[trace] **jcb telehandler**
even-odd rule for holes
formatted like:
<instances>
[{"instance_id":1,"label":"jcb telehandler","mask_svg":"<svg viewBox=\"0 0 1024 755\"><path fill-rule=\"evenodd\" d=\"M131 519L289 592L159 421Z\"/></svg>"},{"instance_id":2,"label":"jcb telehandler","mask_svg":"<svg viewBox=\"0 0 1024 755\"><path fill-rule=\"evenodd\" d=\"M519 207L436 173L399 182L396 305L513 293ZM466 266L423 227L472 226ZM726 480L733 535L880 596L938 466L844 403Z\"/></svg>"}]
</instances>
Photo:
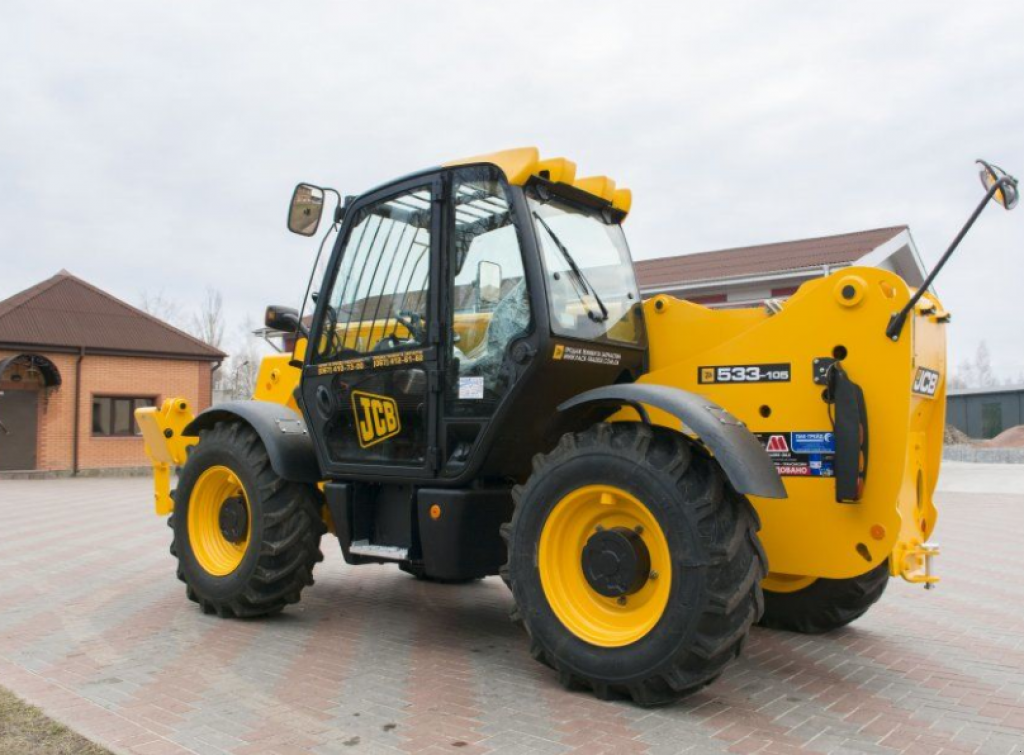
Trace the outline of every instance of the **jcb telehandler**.
<instances>
[{"instance_id":1,"label":"jcb telehandler","mask_svg":"<svg viewBox=\"0 0 1024 755\"><path fill-rule=\"evenodd\" d=\"M805 632L827 631L863 615L894 575L930 586L935 489L943 440L946 312L926 284L915 292L897 275L878 268L848 268L805 284L787 302L718 312L663 295L642 303L622 228L632 196L606 177L576 178L574 163L525 148L449 163L343 200L332 212L337 239L321 277L312 279L311 312L274 306L267 309L266 326L289 334L289 352L263 360L254 400L219 404L194 417L185 399L137 412L155 470L157 514L172 514L173 553L190 599L221 617L255 617L280 611L312 583L323 533L334 534L349 565L392 563L420 578L457 583L499 573L510 588L534 657L555 669L564 685L660 704L708 684L738 655L752 623ZM287 226L302 235L315 234L330 190L301 183L293 195ZM991 198L1010 208L1017 200L1017 182L995 167L981 164L987 195L968 225ZM181 466L175 491L170 490L172 468Z\"/></svg>"}]
</instances>

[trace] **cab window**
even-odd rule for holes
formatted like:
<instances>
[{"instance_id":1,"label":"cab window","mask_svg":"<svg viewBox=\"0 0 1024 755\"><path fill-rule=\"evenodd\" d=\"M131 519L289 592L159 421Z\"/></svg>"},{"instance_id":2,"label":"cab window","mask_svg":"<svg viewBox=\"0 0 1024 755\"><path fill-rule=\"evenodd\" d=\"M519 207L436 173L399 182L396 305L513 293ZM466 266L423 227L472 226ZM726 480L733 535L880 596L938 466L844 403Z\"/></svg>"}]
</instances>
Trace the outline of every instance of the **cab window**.
<instances>
[{"instance_id":1,"label":"cab window","mask_svg":"<svg viewBox=\"0 0 1024 755\"><path fill-rule=\"evenodd\" d=\"M431 221L431 191L429 187L421 187L373 204L363 209L350 230L324 315L323 325L317 347L320 360L344 359L365 354L421 347L425 344L430 269Z\"/></svg>"},{"instance_id":2,"label":"cab window","mask_svg":"<svg viewBox=\"0 0 1024 755\"><path fill-rule=\"evenodd\" d=\"M482 168L455 172L451 193L453 224L450 261L453 277L450 291L452 329L449 352L454 375L448 386L448 404L461 416L488 416L510 386L511 373L506 363L509 344L530 331L532 322L528 291L522 262L520 242L506 188L494 169Z\"/></svg>"},{"instance_id":3,"label":"cab window","mask_svg":"<svg viewBox=\"0 0 1024 755\"><path fill-rule=\"evenodd\" d=\"M544 202L530 197L529 207L546 270L545 276L552 320L552 331L557 335L636 346L644 346L642 306L627 243L620 225L608 222L596 211L585 210L554 199Z\"/></svg>"}]
</instances>

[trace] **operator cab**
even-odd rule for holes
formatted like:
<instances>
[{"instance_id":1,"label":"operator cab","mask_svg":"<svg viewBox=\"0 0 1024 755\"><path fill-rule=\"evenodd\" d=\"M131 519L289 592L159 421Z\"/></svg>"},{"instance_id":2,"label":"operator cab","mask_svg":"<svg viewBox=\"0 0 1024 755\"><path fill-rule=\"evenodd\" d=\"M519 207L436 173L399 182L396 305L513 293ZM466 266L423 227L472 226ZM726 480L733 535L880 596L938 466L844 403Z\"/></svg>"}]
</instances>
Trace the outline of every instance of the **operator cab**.
<instances>
[{"instance_id":1,"label":"operator cab","mask_svg":"<svg viewBox=\"0 0 1024 755\"><path fill-rule=\"evenodd\" d=\"M558 404L590 388L635 380L644 369L646 338L640 297L621 224L629 211L630 195L607 178L575 179L575 165L564 159L542 161L533 148L468 159L403 178L346 202L336 244L319 281L304 360L300 402L326 478L450 486L507 484L528 474L530 457L552 445L575 422L594 421L594 411L559 414ZM289 214L289 228L306 236L314 233L324 206L324 190L303 184L296 189Z\"/></svg>"}]
</instances>

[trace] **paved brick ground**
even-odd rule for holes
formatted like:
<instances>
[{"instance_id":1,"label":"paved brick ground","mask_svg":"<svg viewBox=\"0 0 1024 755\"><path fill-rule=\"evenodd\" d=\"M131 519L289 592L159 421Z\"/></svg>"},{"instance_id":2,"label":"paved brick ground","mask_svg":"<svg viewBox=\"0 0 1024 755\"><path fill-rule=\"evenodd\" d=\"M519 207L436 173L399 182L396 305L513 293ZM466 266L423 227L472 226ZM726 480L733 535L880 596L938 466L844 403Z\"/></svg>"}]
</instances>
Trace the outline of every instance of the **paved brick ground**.
<instances>
[{"instance_id":1,"label":"paved brick ground","mask_svg":"<svg viewBox=\"0 0 1024 755\"><path fill-rule=\"evenodd\" d=\"M202 615L185 597L166 549L170 532L150 511L148 481L144 480L0 481L0 683L81 732L118 752L158 755L177 753L622 753L1024 753L1024 567L1024 494L944 493L942 497L943 586L932 593L895 581L880 605L853 627L822 639L755 630L746 656L709 690L671 708L648 711L562 691L549 671L528 657L523 636L506 621L510 597L497 579L461 588L421 583L389 567L348 568L332 546L303 602L275 619L252 622L224 621Z\"/></svg>"}]
</instances>

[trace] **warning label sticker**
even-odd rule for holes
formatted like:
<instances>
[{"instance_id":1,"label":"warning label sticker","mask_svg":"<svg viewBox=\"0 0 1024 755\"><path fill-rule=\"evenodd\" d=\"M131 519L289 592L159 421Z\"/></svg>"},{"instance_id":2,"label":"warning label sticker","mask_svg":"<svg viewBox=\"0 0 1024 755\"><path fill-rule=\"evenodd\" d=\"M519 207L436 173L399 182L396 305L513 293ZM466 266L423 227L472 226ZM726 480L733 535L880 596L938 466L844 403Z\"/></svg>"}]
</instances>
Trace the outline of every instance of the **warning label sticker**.
<instances>
[{"instance_id":1,"label":"warning label sticker","mask_svg":"<svg viewBox=\"0 0 1024 755\"><path fill-rule=\"evenodd\" d=\"M829 454L835 452L834 432L793 432L791 444L794 452L802 454Z\"/></svg>"},{"instance_id":2,"label":"warning label sticker","mask_svg":"<svg viewBox=\"0 0 1024 755\"><path fill-rule=\"evenodd\" d=\"M476 376L467 376L465 377L459 377L458 388L458 399L484 399L484 378Z\"/></svg>"},{"instance_id":3,"label":"warning label sticker","mask_svg":"<svg viewBox=\"0 0 1024 755\"><path fill-rule=\"evenodd\" d=\"M570 362L580 362L603 365L619 365L622 356L617 352L572 346L561 344L556 344L553 353L553 359Z\"/></svg>"},{"instance_id":4,"label":"warning label sticker","mask_svg":"<svg viewBox=\"0 0 1024 755\"><path fill-rule=\"evenodd\" d=\"M830 431L804 431L790 432L761 432L756 435L775 465L777 471L780 476L809 477L834 477L834 464L835 444L834 433Z\"/></svg>"}]
</instances>

